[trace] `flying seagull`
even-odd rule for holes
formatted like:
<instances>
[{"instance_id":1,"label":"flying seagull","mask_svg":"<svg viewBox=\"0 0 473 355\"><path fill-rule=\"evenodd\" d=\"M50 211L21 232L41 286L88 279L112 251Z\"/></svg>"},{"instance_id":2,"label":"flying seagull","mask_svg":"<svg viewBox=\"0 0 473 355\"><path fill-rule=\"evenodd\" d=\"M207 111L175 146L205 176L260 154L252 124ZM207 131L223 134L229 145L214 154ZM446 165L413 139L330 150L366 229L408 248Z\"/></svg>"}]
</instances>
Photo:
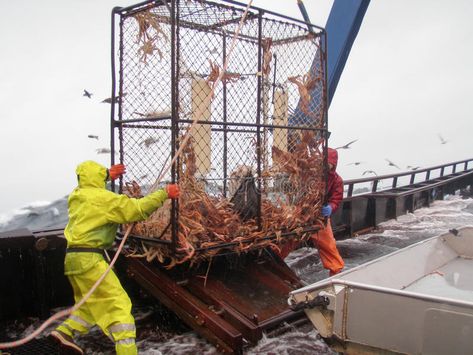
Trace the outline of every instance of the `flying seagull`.
<instances>
[{"instance_id":1,"label":"flying seagull","mask_svg":"<svg viewBox=\"0 0 473 355\"><path fill-rule=\"evenodd\" d=\"M408 169L413 170L417 170L421 167L419 166L414 166L416 167L412 166L408 165L410 166L405 167Z\"/></svg>"},{"instance_id":2,"label":"flying seagull","mask_svg":"<svg viewBox=\"0 0 473 355\"><path fill-rule=\"evenodd\" d=\"M438 136L441 142L441 144L446 144L448 141L443 138L439 133Z\"/></svg>"},{"instance_id":3,"label":"flying seagull","mask_svg":"<svg viewBox=\"0 0 473 355\"><path fill-rule=\"evenodd\" d=\"M83 97L84 96L89 98L89 99L91 98L93 94L84 89Z\"/></svg>"},{"instance_id":4,"label":"flying seagull","mask_svg":"<svg viewBox=\"0 0 473 355\"><path fill-rule=\"evenodd\" d=\"M363 172L362 175L371 174L377 175L375 171L371 170L367 170Z\"/></svg>"},{"instance_id":5,"label":"flying seagull","mask_svg":"<svg viewBox=\"0 0 473 355\"><path fill-rule=\"evenodd\" d=\"M210 54L214 54L218 53L218 51L217 47L213 47L215 48L207 48L207 52Z\"/></svg>"},{"instance_id":6,"label":"flying seagull","mask_svg":"<svg viewBox=\"0 0 473 355\"><path fill-rule=\"evenodd\" d=\"M122 97L126 96L126 93L124 93L120 96L121 95L113 97L113 100L111 97L103 100L101 103L110 103L108 104L114 103L118 103L120 102Z\"/></svg>"},{"instance_id":7,"label":"flying seagull","mask_svg":"<svg viewBox=\"0 0 473 355\"><path fill-rule=\"evenodd\" d=\"M149 137L145 139L139 144L142 144L146 146L146 148L150 148L148 147L158 142L159 140L157 138L151 137Z\"/></svg>"},{"instance_id":8,"label":"flying seagull","mask_svg":"<svg viewBox=\"0 0 473 355\"><path fill-rule=\"evenodd\" d=\"M388 159L385 159L388 163L389 166L392 166L397 168L400 169L399 166L398 166L394 163Z\"/></svg>"},{"instance_id":9,"label":"flying seagull","mask_svg":"<svg viewBox=\"0 0 473 355\"><path fill-rule=\"evenodd\" d=\"M357 166L365 162L352 162L354 163L350 163L346 165L353 165Z\"/></svg>"},{"instance_id":10,"label":"flying seagull","mask_svg":"<svg viewBox=\"0 0 473 355\"><path fill-rule=\"evenodd\" d=\"M96 135L89 134L88 137L89 138L93 139L97 139L98 141L99 137Z\"/></svg>"},{"instance_id":11,"label":"flying seagull","mask_svg":"<svg viewBox=\"0 0 473 355\"><path fill-rule=\"evenodd\" d=\"M358 139L357 139L355 140L354 140L342 146L336 148L334 148L338 150L339 149L349 149L351 144L355 143Z\"/></svg>"},{"instance_id":12,"label":"flying seagull","mask_svg":"<svg viewBox=\"0 0 473 355\"><path fill-rule=\"evenodd\" d=\"M99 148L97 149L96 150L97 154L106 154L111 153L111 150L107 148Z\"/></svg>"}]
</instances>

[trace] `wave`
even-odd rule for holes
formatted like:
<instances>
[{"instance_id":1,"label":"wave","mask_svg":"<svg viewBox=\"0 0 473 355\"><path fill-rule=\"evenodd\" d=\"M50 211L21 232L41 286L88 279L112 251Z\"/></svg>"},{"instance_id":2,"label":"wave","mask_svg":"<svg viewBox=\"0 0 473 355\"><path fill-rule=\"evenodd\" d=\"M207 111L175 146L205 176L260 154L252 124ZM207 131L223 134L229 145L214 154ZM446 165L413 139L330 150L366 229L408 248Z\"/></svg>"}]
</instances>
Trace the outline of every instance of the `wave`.
<instances>
[{"instance_id":1,"label":"wave","mask_svg":"<svg viewBox=\"0 0 473 355\"><path fill-rule=\"evenodd\" d=\"M67 196L52 202L48 201L35 201L28 204L27 206L17 209L5 214L0 214L0 232L3 232L17 229L26 228L32 231L44 229L64 228L68 221L67 202Z\"/></svg>"}]
</instances>

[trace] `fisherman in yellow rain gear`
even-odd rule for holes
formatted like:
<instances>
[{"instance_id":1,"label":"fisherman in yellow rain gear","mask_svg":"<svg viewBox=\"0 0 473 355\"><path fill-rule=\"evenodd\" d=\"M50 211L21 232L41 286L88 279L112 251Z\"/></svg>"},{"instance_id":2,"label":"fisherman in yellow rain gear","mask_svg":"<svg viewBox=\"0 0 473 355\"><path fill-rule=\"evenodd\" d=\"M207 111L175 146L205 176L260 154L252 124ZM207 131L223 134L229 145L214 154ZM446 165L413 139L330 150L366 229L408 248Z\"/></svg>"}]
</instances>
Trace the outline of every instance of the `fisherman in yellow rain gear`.
<instances>
[{"instance_id":1,"label":"fisherman in yellow rain gear","mask_svg":"<svg viewBox=\"0 0 473 355\"><path fill-rule=\"evenodd\" d=\"M79 302L106 270L108 265L103 256L103 250L112 246L119 224L128 223L147 219L168 198L178 198L180 193L178 185L169 183L165 189L159 190L139 199L131 198L108 191L105 187L108 179L114 180L126 172L123 164L114 165L109 169L93 161L87 161L78 165L76 172L78 180L78 186L70 195L68 200L69 220L64 233L67 240L65 263L65 272L73 288L75 303ZM106 335L114 341L117 354L137 354L137 348L135 343L136 331L131 309L132 305L128 296L114 272L111 270L88 300L51 333L51 337L70 352L83 354L82 350L73 340L75 335L87 333L92 326L98 325Z\"/></svg>"}]
</instances>

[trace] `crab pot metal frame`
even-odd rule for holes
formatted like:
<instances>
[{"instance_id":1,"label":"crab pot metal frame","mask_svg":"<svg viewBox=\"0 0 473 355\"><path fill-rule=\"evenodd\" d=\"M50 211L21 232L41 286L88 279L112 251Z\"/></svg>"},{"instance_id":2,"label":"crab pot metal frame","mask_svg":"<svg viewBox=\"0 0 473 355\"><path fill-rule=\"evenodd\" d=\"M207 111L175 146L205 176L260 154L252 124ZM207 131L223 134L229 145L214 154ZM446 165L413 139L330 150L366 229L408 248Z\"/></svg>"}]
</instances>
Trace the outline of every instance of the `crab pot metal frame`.
<instances>
[{"instance_id":1,"label":"crab pot metal frame","mask_svg":"<svg viewBox=\"0 0 473 355\"><path fill-rule=\"evenodd\" d=\"M309 130L322 142L320 152L325 157L321 171L326 172L327 122L326 87L326 33L320 27L255 7L251 7L237 39L223 79L216 87L210 105L205 104L215 77L215 70L221 70L244 12L246 5L232 1L169 0L165 1L149 1L124 8L115 8L112 13L112 94L111 125L112 165L117 158L127 166L127 181L137 180L145 194L177 152L184 133L197 120L191 132L197 167L196 177L205 185L206 192L211 195L229 199L238 187L237 171L243 167L250 168L256 182L258 194L256 223L260 226L262 221L261 202L262 195L273 199L285 188L284 177L267 177L272 165L272 147L290 152L296 142L299 133ZM319 76L319 80L310 88L309 105L305 104L297 85L287 80L291 77L303 78L307 73ZM155 241L176 248L178 223L178 201L173 201L169 223L172 233L172 240ZM181 157L164 177L163 183L180 181L178 165L185 164ZM124 182L120 180L120 191Z\"/></svg>"}]
</instances>

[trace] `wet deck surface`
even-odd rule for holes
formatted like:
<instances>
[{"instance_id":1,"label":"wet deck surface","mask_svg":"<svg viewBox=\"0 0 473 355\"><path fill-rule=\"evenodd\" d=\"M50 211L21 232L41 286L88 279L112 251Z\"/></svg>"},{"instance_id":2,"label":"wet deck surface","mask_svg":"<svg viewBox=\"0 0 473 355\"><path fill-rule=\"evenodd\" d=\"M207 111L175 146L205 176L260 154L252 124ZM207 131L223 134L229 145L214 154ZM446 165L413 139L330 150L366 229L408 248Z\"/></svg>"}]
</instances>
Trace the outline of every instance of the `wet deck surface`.
<instances>
[{"instance_id":1,"label":"wet deck surface","mask_svg":"<svg viewBox=\"0 0 473 355\"><path fill-rule=\"evenodd\" d=\"M42 338L40 339L35 339L28 343L19 347L11 349L6 350L0 354L21 355L33 355L31 354L38 355L65 355L62 351L61 353L59 346L51 340L47 338Z\"/></svg>"}]
</instances>

